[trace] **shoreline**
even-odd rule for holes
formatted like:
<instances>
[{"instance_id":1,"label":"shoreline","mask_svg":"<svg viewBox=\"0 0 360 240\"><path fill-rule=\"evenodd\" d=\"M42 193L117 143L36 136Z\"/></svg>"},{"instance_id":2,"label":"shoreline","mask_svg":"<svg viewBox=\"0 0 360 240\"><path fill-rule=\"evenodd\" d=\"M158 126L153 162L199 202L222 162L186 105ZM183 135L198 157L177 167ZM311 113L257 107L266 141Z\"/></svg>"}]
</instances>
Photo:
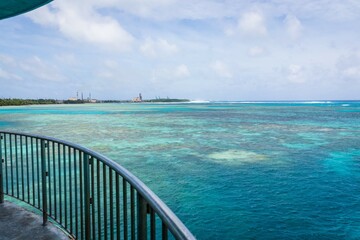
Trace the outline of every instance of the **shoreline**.
<instances>
[{"instance_id":1,"label":"shoreline","mask_svg":"<svg viewBox=\"0 0 360 240\"><path fill-rule=\"evenodd\" d=\"M0 99L0 107L11 106L18 106L41 105L46 105L69 104L86 104L109 103L132 103L136 104L147 103L183 103L187 102L189 103L192 101L188 99L154 99L144 100L140 102L136 102L129 100L94 100L96 101L88 100L66 100L44 99L19 99L15 98L11 99L10 98L8 99Z\"/></svg>"},{"instance_id":2,"label":"shoreline","mask_svg":"<svg viewBox=\"0 0 360 240\"><path fill-rule=\"evenodd\" d=\"M253 101L246 101L242 100L238 101L194 101L187 99L153 99L136 102L129 100L96 100L96 102L85 100L80 100L74 101L66 100L44 99L0 99L0 107L40 105L69 105L90 104L113 103L141 104L162 103L176 104L177 103L192 103L196 104L207 103L230 104L328 104L351 103L360 103L360 100L273 100L263 101L259 100Z\"/></svg>"}]
</instances>

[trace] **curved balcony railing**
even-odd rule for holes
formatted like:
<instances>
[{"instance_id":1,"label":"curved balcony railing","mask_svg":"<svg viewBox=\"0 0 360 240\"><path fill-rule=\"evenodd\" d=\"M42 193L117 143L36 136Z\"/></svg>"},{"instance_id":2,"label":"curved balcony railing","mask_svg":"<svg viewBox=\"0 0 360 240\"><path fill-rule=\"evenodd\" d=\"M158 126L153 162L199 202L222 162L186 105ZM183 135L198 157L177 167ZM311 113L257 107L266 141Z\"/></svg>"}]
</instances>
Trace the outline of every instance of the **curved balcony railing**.
<instances>
[{"instance_id":1,"label":"curved balcony railing","mask_svg":"<svg viewBox=\"0 0 360 240\"><path fill-rule=\"evenodd\" d=\"M0 166L0 203L4 202L4 194L20 200L40 210L43 214L43 224L47 224L48 216L73 237L77 239L166 239L170 238L181 239L195 239L193 235L177 217L150 189L128 170L106 157L79 145L49 137L4 131L0 131L0 158L2 162Z\"/></svg>"}]
</instances>

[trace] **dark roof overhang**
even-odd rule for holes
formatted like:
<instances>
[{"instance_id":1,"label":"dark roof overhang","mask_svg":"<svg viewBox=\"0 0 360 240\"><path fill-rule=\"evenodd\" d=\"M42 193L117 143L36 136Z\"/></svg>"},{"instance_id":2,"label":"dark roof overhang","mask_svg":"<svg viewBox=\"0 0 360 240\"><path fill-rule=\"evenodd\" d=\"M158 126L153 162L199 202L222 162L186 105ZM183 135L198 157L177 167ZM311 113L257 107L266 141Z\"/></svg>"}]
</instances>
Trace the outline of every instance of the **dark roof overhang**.
<instances>
[{"instance_id":1,"label":"dark roof overhang","mask_svg":"<svg viewBox=\"0 0 360 240\"><path fill-rule=\"evenodd\" d=\"M0 20L18 15L35 9L44 5L52 1L53 0L0 0Z\"/></svg>"}]
</instances>

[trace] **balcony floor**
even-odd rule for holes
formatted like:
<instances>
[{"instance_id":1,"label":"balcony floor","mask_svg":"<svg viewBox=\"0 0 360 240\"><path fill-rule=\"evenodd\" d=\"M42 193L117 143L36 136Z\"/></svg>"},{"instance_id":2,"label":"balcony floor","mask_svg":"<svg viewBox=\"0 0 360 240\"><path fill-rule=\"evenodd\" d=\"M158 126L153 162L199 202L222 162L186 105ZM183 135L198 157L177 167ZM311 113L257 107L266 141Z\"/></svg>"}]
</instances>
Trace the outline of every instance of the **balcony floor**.
<instances>
[{"instance_id":1,"label":"balcony floor","mask_svg":"<svg viewBox=\"0 0 360 240\"><path fill-rule=\"evenodd\" d=\"M46 227L42 226L42 216L37 215L14 204L6 201L2 204L0 204L0 240L14 240L12 239L20 240L25 239L48 240L55 240L59 239L64 240L69 240L69 238L59 229L49 222Z\"/></svg>"}]
</instances>

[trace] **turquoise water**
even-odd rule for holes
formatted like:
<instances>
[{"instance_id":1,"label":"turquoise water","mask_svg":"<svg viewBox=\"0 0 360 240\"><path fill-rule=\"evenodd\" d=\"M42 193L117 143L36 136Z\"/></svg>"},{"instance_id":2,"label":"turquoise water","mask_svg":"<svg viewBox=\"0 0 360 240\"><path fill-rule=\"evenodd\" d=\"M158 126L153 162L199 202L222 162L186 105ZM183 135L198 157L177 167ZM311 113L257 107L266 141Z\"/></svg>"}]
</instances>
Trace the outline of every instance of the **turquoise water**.
<instances>
[{"instance_id":1,"label":"turquoise water","mask_svg":"<svg viewBox=\"0 0 360 240\"><path fill-rule=\"evenodd\" d=\"M113 104L33 106L0 108L0 129L47 135L81 144L106 155L118 162L134 173L161 197L199 239L360 239L360 102L276 103L227 103L183 104Z\"/></svg>"}]
</instances>

